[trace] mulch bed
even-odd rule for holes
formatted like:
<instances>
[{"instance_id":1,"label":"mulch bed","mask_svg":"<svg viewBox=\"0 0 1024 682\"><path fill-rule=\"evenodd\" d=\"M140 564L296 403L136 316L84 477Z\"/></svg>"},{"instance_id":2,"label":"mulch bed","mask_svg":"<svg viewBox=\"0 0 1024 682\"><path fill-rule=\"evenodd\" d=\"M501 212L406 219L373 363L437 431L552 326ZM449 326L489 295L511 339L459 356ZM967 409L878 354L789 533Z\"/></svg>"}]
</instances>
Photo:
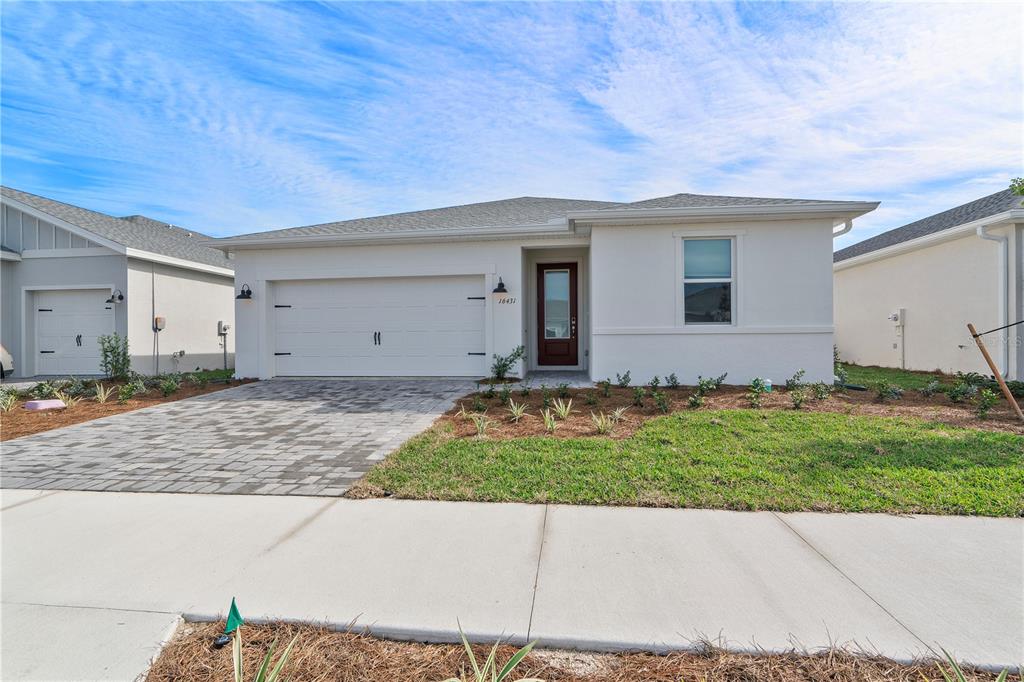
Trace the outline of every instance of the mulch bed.
<instances>
[{"instance_id":1,"label":"mulch bed","mask_svg":"<svg viewBox=\"0 0 1024 682\"><path fill-rule=\"evenodd\" d=\"M252 378L242 380L232 380L228 383L210 383L203 387L186 382L182 384L178 391L166 397L156 388L152 388L145 394L135 396L122 404L117 402L116 388L125 382L101 381L105 386L113 386L116 390L106 403L97 403L91 396L83 398L71 408L33 412L27 411L23 407L25 400L19 400L17 405L7 412L0 412L0 441L5 441L99 418L214 392L252 382Z\"/></svg>"},{"instance_id":2,"label":"mulch bed","mask_svg":"<svg viewBox=\"0 0 1024 682\"><path fill-rule=\"evenodd\" d=\"M611 387L609 396L605 397L601 389L568 389L568 399L572 399L572 414L551 434L546 431L541 415L543 396L539 386L532 386L528 396L521 395L520 387L511 387L511 401L527 404L527 415L518 424L510 421L508 408L503 405L499 388L491 398L485 390L460 399L453 408L440 418L438 424L459 438L476 437L476 428L472 420L459 413L462 408L470 414L483 405L489 421L486 433L489 440L509 439L533 436L552 436L558 438L598 436L590 414L610 413L621 406L629 408L611 436L600 436L620 439L630 437L645 421L663 415L650 396L650 388L641 408L633 404L634 388ZM810 392L801 410L875 416L916 418L961 427L1024 434L1024 426L1002 398L985 419L980 419L973 404L952 402L945 394L938 393L928 398L913 390L907 390L901 399L880 402L874 392L849 390L834 393L827 400L815 400ZM746 386L723 386L707 395L701 410L750 408ZM695 391L694 387L664 388L658 388L668 399L670 412L690 410L686 399ZM784 388L776 386L770 394L765 394L762 410L793 410L792 398ZM551 402L560 398L556 387L548 387Z\"/></svg>"},{"instance_id":3,"label":"mulch bed","mask_svg":"<svg viewBox=\"0 0 1024 682\"><path fill-rule=\"evenodd\" d=\"M677 682L681 680L764 682L874 682L878 681L917 682L943 680L938 664L926 661L904 666L883 658L862 656L836 650L806 656L797 653L752 655L729 653L710 645L698 653L650 654L597 654L571 651L534 649L515 670L511 678L534 677L553 682L624 682L628 681ZM244 679L252 678L268 648L276 640L278 656L294 635L300 635L281 677L294 682L332 681L393 682L401 680L435 682L466 673L472 679L467 657L462 645L438 645L388 641L360 634L332 631L316 625L281 624L247 625L242 627ZM233 678L230 645L215 651L210 642L223 631L224 623L185 624L156 660L147 677L148 682L222 682ZM995 680L994 673L967 670L968 681ZM498 658L501 664L510 659L516 648L502 645ZM490 647L475 646L476 659L482 664Z\"/></svg>"}]
</instances>

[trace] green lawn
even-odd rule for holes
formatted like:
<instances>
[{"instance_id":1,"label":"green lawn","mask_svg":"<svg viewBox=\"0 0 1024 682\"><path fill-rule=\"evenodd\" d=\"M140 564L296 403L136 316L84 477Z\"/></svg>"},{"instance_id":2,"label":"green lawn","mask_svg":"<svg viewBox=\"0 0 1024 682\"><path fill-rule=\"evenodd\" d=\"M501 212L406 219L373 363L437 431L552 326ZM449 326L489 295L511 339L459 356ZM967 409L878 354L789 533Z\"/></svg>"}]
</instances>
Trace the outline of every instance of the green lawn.
<instances>
[{"instance_id":1,"label":"green lawn","mask_svg":"<svg viewBox=\"0 0 1024 682\"><path fill-rule=\"evenodd\" d=\"M944 385L953 384L953 376L934 372L925 372L873 366L860 366L843 363L849 373L848 383L866 386L870 388L873 384L883 381L897 385L904 389L920 389L926 386L930 381L937 380Z\"/></svg>"},{"instance_id":2,"label":"green lawn","mask_svg":"<svg viewBox=\"0 0 1024 682\"><path fill-rule=\"evenodd\" d=\"M618 441L603 438L487 440L455 439L435 429L409 442L370 472L365 482L401 498L640 505L741 509L907 512L1009 516L1024 515L1024 437L1003 433L956 428L918 420L789 411L726 410L684 412L651 420L630 438Z\"/></svg>"}]
</instances>

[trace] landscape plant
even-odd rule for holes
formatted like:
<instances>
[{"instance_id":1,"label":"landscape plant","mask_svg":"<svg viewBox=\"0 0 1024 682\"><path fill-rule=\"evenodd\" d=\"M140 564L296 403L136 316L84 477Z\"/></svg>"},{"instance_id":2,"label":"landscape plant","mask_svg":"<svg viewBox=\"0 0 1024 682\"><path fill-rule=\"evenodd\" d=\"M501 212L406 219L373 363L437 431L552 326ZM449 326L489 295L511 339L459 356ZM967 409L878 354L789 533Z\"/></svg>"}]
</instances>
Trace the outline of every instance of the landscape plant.
<instances>
[{"instance_id":1,"label":"landscape plant","mask_svg":"<svg viewBox=\"0 0 1024 682\"><path fill-rule=\"evenodd\" d=\"M803 369L799 369L793 376L786 380L785 386L788 392L804 386L803 378L807 372Z\"/></svg>"},{"instance_id":2,"label":"landscape plant","mask_svg":"<svg viewBox=\"0 0 1024 682\"><path fill-rule=\"evenodd\" d=\"M934 379L929 381L926 385L919 390L920 394L925 397L931 397L941 390L941 383L937 380Z\"/></svg>"},{"instance_id":3,"label":"landscape plant","mask_svg":"<svg viewBox=\"0 0 1024 682\"><path fill-rule=\"evenodd\" d=\"M124 379L128 377L131 371L129 350L127 337L123 337L116 333L98 337L101 355L101 368L107 377L115 379Z\"/></svg>"},{"instance_id":4,"label":"landscape plant","mask_svg":"<svg viewBox=\"0 0 1024 682\"><path fill-rule=\"evenodd\" d=\"M839 385L842 386L848 383L849 379L849 373L841 360L838 348L835 344L833 347L833 366L834 382Z\"/></svg>"},{"instance_id":5,"label":"landscape plant","mask_svg":"<svg viewBox=\"0 0 1024 682\"><path fill-rule=\"evenodd\" d=\"M464 675L460 678L452 677L443 682L497 682L511 682L509 679L512 673L535 645L536 641L532 642L515 652L506 664L499 670L497 666L496 658L500 640L496 642L483 664L479 664L468 640L459 625L459 630L461 638L472 668L473 675L470 679ZM543 682L536 678L522 678L514 682Z\"/></svg>"},{"instance_id":6,"label":"landscape plant","mask_svg":"<svg viewBox=\"0 0 1024 682\"><path fill-rule=\"evenodd\" d=\"M125 404L129 400L136 395L138 386L134 383L130 382L121 385L118 389L117 398L119 404Z\"/></svg>"},{"instance_id":7,"label":"landscape plant","mask_svg":"<svg viewBox=\"0 0 1024 682\"><path fill-rule=\"evenodd\" d=\"M489 384L485 390L483 394L486 399L490 400L494 398L496 394L495 388L494 384Z\"/></svg>"},{"instance_id":8,"label":"landscape plant","mask_svg":"<svg viewBox=\"0 0 1024 682\"><path fill-rule=\"evenodd\" d=\"M765 394L768 393L768 385L766 380L756 376L751 382L748 389L747 397L751 407L756 408L762 407Z\"/></svg>"},{"instance_id":9,"label":"landscape plant","mask_svg":"<svg viewBox=\"0 0 1024 682\"><path fill-rule=\"evenodd\" d=\"M657 389L661 384L661 380L656 374L649 383L649 385L652 391Z\"/></svg>"},{"instance_id":10,"label":"landscape plant","mask_svg":"<svg viewBox=\"0 0 1024 682\"><path fill-rule=\"evenodd\" d=\"M612 417L604 413L596 414L591 411L591 418L596 430L599 435L605 435L610 434L613 430L616 422Z\"/></svg>"},{"instance_id":11,"label":"landscape plant","mask_svg":"<svg viewBox=\"0 0 1024 682\"><path fill-rule=\"evenodd\" d=\"M8 412L14 408L17 403L18 397L16 393L7 391L0 392L0 411Z\"/></svg>"},{"instance_id":12,"label":"landscape plant","mask_svg":"<svg viewBox=\"0 0 1024 682\"><path fill-rule=\"evenodd\" d=\"M610 397L611 393L612 382L608 379L605 379L598 382L598 386L601 391L603 396L606 398Z\"/></svg>"},{"instance_id":13,"label":"landscape plant","mask_svg":"<svg viewBox=\"0 0 1024 682\"><path fill-rule=\"evenodd\" d=\"M531 389L529 384L524 382L520 387L519 392L522 397L528 397L530 393Z\"/></svg>"},{"instance_id":14,"label":"landscape plant","mask_svg":"<svg viewBox=\"0 0 1024 682\"><path fill-rule=\"evenodd\" d=\"M275 665L271 668L273 653L276 647L276 641L270 645L260 667L251 682L277 682L280 678L282 670L287 661L298 638L297 634L287 646ZM234 682L244 682L244 676L242 652L241 627L237 627L234 631L232 639L232 657L234 673Z\"/></svg>"},{"instance_id":15,"label":"landscape plant","mask_svg":"<svg viewBox=\"0 0 1024 682\"><path fill-rule=\"evenodd\" d=\"M557 389L557 395L561 398L565 399L570 397L571 393L569 384L564 382L558 384Z\"/></svg>"},{"instance_id":16,"label":"landscape plant","mask_svg":"<svg viewBox=\"0 0 1024 682\"><path fill-rule=\"evenodd\" d=\"M615 423L621 422L624 418L625 414L629 408L625 406L620 407L616 408L611 412L611 417Z\"/></svg>"},{"instance_id":17,"label":"landscape plant","mask_svg":"<svg viewBox=\"0 0 1024 682\"><path fill-rule=\"evenodd\" d=\"M692 394L688 397L687 402L689 407L695 409L700 408L704 403L704 395L698 392Z\"/></svg>"},{"instance_id":18,"label":"landscape plant","mask_svg":"<svg viewBox=\"0 0 1024 682\"><path fill-rule=\"evenodd\" d=\"M824 382L816 382L811 386L815 399L819 401L825 400L829 398L833 391L833 387Z\"/></svg>"},{"instance_id":19,"label":"landscape plant","mask_svg":"<svg viewBox=\"0 0 1024 682\"><path fill-rule=\"evenodd\" d=\"M589 406L596 406L598 403L598 399L596 393L592 392L586 392L584 399L585 404Z\"/></svg>"},{"instance_id":20,"label":"landscape plant","mask_svg":"<svg viewBox=\"0 0 1024 682\"><path fill-rule=\"evenodd\" d=\"M102 383L97 382L94 386L94 398L96 402L101 404L106 403L115 390L113 386L108 387L103 385Z\"/></svg>"},{"instance_id":21,"label":"landscape plant","mask_svg":"<svg viewBox=\"0 0 1024 682\"><path fill-rule=\"evenodd\" d=\"M790 390L788 394L789 395L794 409L800 410L807 400L808 394L807 389L803 386L799 386Z\"/></svg>"},{"instance_id":22,"label":"landscape plant","mask_svg":"<svg viewBox=\"0 0 1024 682\"><path fill-rule=\"evenodd\" d=\"M65 407L69 409L77 405L81 398L70 394L64 390L58 390L54 392L54 397L64 403Z\"/></svg>"},{"instance_id":23,"label":"landscape plant","mask_svg":"<svg viewBox=\"0 0 1024 682\"><path fill-rule=\"evenodd\" d=\"M469 416L476 430L476 435L479 439L485 437L486 432L491 422L485 414L471 414Z\"/></svg>"},{"instance_id":24,"label":"landscape plant","mask_svg":"<svg viewBox=\"0 0 1024 682\"><path fill-rule=\"evenodd\" d=\"M526 409L526 403L516 403L515 401L509 400L508 410L510 415L510 419L513 423L517 423L527 414Z\"/></svg>"},{"instance_id":25,"label":"landscape plant","mask_svg":"<svg viewBox=\"0 0 1024 682\"><path fill-rule=\"evenodd\" d=\"M475 395L472 403L471 408L474 412L481 413L486 411L487 407L479 395Z\"/></svg>"},{"instance_id":26,"label":"landscape plant","mask_svg":"<svg viewBox=\"0 0 1024 682\"><path fill-rule=\"evenodd\" d=\"M621 374L616 373L616 384L621 388L629 388L631 381L631 374L628 369L624 374L620 375Z\"/></svg>"},{"instance_id":27,"label":"landscape plant","mask_svg":"<svg viewBox=\"0 0 1024 682\"><path fill-rule=\"evenodd\" d=\"M962 403L974 398L978 391L977 386L962 380L958 381L948 390L947 395L953 403Z\"/></svg>"},{"instance_id":28,"label":"landscape plant","mask_svg":"<svg viewBox=\"0 0 1024 682\"><path fill-rule=\"evenodd\" d=\"M557 430L558 426L557 420L555 415L551 409L544 409L541 413L545 429L552 434Z\"/></svg>"},{"instance_id":29,"label":"landscape plant","mask_svg":"<svg viewBox=\"0 0 1024 682\"><path fill-rule=\"evenodd\" d=\"M516 363L525 357L525 346L519 345L510 353L506 355L493 354L493 360L491 368L491 374L493 379L497 381L502 381L506 379L508 374Z\"/></svg>"},{"instance_id":30,"label":"landscape plant","mask_svg":"<svg viewBox=\"0 0 1024 682\"><path fill-rule=\"evenodd\" d=\"M877 397L880 402L884 402L887 400L898 400L902 398L903 394L903 390L900 386L888 381L880 381L875 384L874 388Z\"/></svg>"},{"instance_id":31,"label":"landscape plant","mask_svg":"<svg viewBox=\"0 0 1024 682\"><path fill-rule=\"evenodd\" d=\"M661 413L666 414L670 411L670 403L666 395L663 391L653 390L651 395L654 401L656 407Z\"/></svg>"},{"instance_id":32,"label":"landscape plant","mask_svg":"<svg viewBox=\"0 0 1024 682\"><path fill-rule=\"evenodd\" d=\"M665 383L668 388L674 390L678 389L680 385L677 375L674 372L665 377Z\"/></svg>"},{"instance_id":33,"label":"landscape plant","mask_svg":"<svg viewBox=\"0 0 1024 682\"><path fill-rule=\"evenodd\" d=\"M511 395L512 395L510 386L508 384L504 384L502 387L499 398L503 405L508 405L511 400Z\"/></svg>"},{"instance_id":34,"label":"landscape plant","mask_svg":"<svg viewBox=\"0 0 1024 682\"><path fill-rule=\"evenodd\" d=\"M549 408L551 405L551 401L552 397L550 391L545 384L541 384L540 390L541 394L543 408Z\"/></svg>"},{"instance_id":35,"label":"landscape plant","mask_svg":"<svg viewBox=\"0 0 1024 682\"><path fill-rule=\"evenodd\" d=\"M172 377L166 377L160 382L159 386L161 393L165 398L176 392L180 389L180 384L178 380Z\"/></svg>"},{"instance_id":36,"label":"landscape plant","mask_svg":"<svg viewBox=\"0 0 1024 682\"><path fill-rule=\"evenodd\" d=\"M979 419L986 419L989 413L998 401L999 397L997 393L987 388L982 388L978 394L978 400L976 408Z\"/></svg>"},{"instance_id":37,"label":"landscape plant","mask_svg":"<svg viewBox=\"0 0 1024 682\"><path fill-rule=\"evenodd\" d=\"M644 387L640 386L634 388L633 397L633 405L639 407L643 407L644 401L645 396L646 398L646 391Z\"/></svg>"},{"instance_id":38,"label":"landscape plant","mask_svg":"<svg viewBox=\"0 0 1024 682\"><path fill-rule=\"evenodd\" d=\"M554 400L553 409L558 418L564 421L569 417L572 411L572 401L570 398L567 402L560 399Z\"/></svg>"},{"instance_id":39,"label":"landscape plant","mask_svg":"<svg viewBox=\"0 0 1024 682\"><path fill-rule=\"evenodd\" d=\"M51 381L43 381L35 384L30 390L30 395L36 399L49 399L54 397L57 389Z\"/></svg>"}]
</instances>

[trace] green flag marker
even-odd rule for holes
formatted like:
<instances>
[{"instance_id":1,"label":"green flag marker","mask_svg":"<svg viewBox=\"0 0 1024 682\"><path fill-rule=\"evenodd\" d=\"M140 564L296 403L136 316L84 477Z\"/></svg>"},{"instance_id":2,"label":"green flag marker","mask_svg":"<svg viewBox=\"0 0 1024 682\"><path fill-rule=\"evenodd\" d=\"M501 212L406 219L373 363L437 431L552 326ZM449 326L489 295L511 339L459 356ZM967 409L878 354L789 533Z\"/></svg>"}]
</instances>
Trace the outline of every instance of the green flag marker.
<instances>
[{"instance_id":1,"label":"green flag marker","mask_svg":"<svg viewBox=\"0 0 1024 682\"><path fill-rule=\"evenodd\" d=\"M229 634L235 630L244 623L243 619L236 605L234 597L232 600L229 611L226 624L225 633Z\"/></svg>"}]
</instances>

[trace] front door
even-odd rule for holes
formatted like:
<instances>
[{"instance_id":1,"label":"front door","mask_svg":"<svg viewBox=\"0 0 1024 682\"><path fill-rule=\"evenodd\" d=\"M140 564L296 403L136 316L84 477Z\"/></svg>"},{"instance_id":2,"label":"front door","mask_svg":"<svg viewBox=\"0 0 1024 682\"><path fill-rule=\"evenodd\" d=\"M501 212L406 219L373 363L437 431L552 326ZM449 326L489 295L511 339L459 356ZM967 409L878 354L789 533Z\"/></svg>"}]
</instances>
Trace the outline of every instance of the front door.
<instances>
[{"instance_id":1,"label":"front door","mask_svg":"<svg viewBox=\"0 0 1024 682\"><path fill-rule=\"evenodd\" d=\"M559 264L538 264L538 366L571 366L578 365L579 348L577 332L578 328L577 263L563 263Z\"/></svg>"}]
</instances>

